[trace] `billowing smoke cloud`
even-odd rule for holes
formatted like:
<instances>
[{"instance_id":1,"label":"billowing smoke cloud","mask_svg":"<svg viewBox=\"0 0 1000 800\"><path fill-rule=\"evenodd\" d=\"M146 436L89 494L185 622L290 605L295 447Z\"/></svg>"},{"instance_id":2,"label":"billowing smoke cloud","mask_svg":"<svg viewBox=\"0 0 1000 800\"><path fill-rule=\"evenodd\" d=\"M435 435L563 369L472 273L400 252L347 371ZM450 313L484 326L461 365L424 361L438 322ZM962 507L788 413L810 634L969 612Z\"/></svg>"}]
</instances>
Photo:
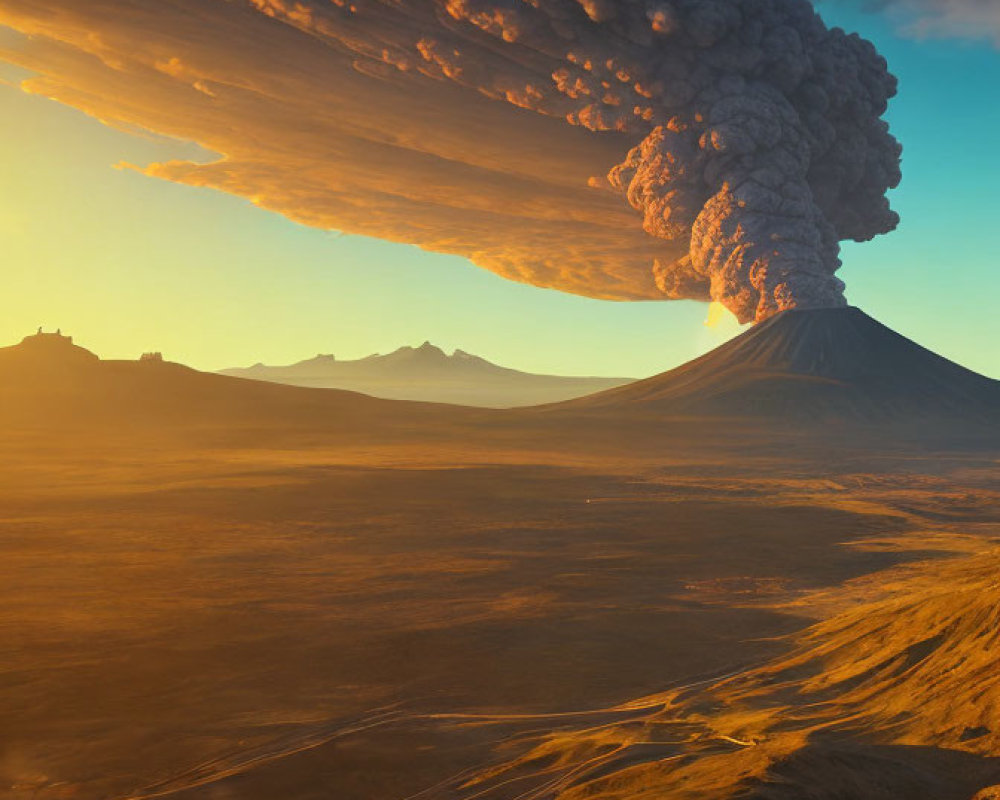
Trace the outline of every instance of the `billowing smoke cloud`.
<instances>
[{"instance_id":1,"label":"billowing smoke cloud","mask_svg":"<svg viewBox=\"0 0 1000 800\"><path fill-rule=\"evenodd\" d=\"M456 22L477 27L496 41L565 62L552 72L554 86L532 84L529 74L467 74L459 43L449 34L418 43L419 51L449 78L505 96L508 100L595 130L641 131L646 136L609 175L609 180L642 215L646 233L670 241L690 242L688 257L655 265L657 285L669 298L709 295L729 308L742 320L761 319L786 308L844 305L843 284L835 277L840 239L865 240L894 228L898 221L884 194L899 182L899 147L880 118L896 86L883 60L866 41L827 29L806 0L638 0L634 2L538 0L529 3L488 0L448 0L443 11Z\"/></svg>"},{"instance_id":2,"label":"billowing smoke cloud","mask_svg":"<svg viewBox=\"0 0 1000 800\"><path fill-rule=\"evenodd\" d=\"M881 117L897 85L871 43L824 25L807 0L174 0L0 0L0 20L34 36L28 45L4 55L44 74L33 88L102 117L199 141L226 156L215 164L170 163L149 167L150 174L239 193L307 224L375 235L462 255L509 278L593 296L621 299L688 298L719 301L745 322L788 308L844 305L843 284L836 276L840 240L868 240L898 224L884 193L899 182L899 148Z\"/></svg>"}]
</instances>

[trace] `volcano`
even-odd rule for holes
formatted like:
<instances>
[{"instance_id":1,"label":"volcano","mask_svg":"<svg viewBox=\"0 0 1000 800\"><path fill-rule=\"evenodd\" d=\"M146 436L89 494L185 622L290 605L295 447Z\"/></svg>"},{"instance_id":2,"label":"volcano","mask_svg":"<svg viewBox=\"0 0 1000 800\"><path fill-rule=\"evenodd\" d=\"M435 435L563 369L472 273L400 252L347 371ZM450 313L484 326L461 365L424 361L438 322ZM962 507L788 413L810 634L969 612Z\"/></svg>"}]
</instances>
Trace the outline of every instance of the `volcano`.
<instances>
[{"instance_id":1,"label":"volcano","mask_svg":"<svg viewBox=\"0 0 1000 800\"><path fill-rule=\"evenodd\" d=\"M649 412L686 416L744 416L795 419L838 419L875 422L899 419L958 419L972 421L1000 421L1000 382L973 372L913 342L854 307L784 311L703 356L670 371L628 385L550 407L569 410Z\"/></svg>"}]
</instances>

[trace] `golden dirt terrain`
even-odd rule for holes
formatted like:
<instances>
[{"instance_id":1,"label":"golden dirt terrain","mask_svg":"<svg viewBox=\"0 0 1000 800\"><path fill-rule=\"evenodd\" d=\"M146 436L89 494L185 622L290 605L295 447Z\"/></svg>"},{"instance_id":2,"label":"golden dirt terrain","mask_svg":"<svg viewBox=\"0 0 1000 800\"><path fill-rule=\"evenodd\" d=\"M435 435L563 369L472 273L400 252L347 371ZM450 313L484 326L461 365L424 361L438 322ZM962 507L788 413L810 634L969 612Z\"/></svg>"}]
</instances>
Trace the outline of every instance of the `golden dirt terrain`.
<instances>
[{"instance_id":1,"label":"golden dirt terrain","mask_svg":"<svg viewBox=\"0 0 1000 800\"><path fill-rule=\"evenodd\" d=\"M0 796L14 800L153 798L339 800L594 798L968 798L1000 781L1000 690L996 667L1000 511L1000 447L980 435L914 437L877 428L781 427L735 420L488 411L384 401L328 390L296 389L199 374L175 365L102 362L66 377L66 364L6 363L0 410L7 423L0 437Z\"/></svg>"}]
</instances>

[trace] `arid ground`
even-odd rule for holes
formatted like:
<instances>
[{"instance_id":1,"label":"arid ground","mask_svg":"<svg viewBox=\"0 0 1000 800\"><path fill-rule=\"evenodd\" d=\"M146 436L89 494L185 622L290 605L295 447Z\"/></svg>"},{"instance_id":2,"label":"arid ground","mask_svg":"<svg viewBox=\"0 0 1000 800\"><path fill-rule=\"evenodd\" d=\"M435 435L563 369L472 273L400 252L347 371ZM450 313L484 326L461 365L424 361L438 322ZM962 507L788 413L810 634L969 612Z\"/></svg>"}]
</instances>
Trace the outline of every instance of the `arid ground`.
<instances>
[{"instance_id":1,"label":"arid ground","mask_svg":"<svg viewBox=\"0 0 1000 800\"><path fill-rule=\"evenodd\" d=\"M84 429L51 410L53 426L21 424L2 433L0 529L0 794L5 797L98 799L136 797L377 800L411 798L913 797L911 763L933 773L931 798L964 798L1000 779L1000 765L987 757L999 733L981 719L982 697L933 706L905 683L904 654L920 664L948 635L935 616L961 615L966 601L909 624L893 608L962 584L990 610L1000 513L999 450L976 442L918 446L868 433L816 436L697 421L593 420L416 407L417 421L318 424L233 421L159 427L104 419ZM986 621L976 647L995 648L996 630Z\"/></svg>"}]
</instances>

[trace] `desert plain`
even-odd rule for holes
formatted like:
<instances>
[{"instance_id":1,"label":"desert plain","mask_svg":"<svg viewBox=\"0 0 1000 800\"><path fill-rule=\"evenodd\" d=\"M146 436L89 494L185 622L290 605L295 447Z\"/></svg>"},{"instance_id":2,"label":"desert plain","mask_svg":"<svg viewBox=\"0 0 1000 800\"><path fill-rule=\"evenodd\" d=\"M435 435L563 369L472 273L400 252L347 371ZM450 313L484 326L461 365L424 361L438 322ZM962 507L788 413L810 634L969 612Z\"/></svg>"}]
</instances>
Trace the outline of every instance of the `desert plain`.
<instances>
[{"instance_id":1,"label":"desert plain","mask_svg":"<svg viewBox=\"0 0 1000 800\"><path fill-rule=\"evenodd\" d=\"M990 416L998 386L918 347L850 309L784 316L671 373L577 402L508 411L411 402L208 374L163 361L102 361L65 338L43 335L0 351L0 626L0 795L11 798L319 800L525 800L595 798L968 798L1000 781L1000 671L996 670L1000 606L1000 430Z\"/></svg>"},{"instance_id":2,"label":"desert plain","mask_svg":"<svg viewBox=\"0 0 1000 800\"><path fill-rule=\"evenodd\" d=\"M15 409L23 423L2 433L2 680L0 778L8 798L178 798L639 797L641 785L657 797L731 796L769 785L775 765L808 755L823 776L823 758L807 740L830 728L850 747L919 747L922 766L940 757L955 791L927 796L964 798L1000 777L1000 768L982 752L977 719L898 735L894 724L805 723L793 742L754 711L753 737L729 719L710 733L731 681L796 653L830 621L899 597L945 567L957 575L976 574L994 555L1000 522L999 452L988 441L932 446L885 434L748 427L737 421L602 420L385 402L357 414L338 404L324 419L236 413L169 422L156 408L129 406L79 420L56 396ZM913 642L880 640L887 660L928 636L914 627ZM684 775L715 757L712 781ZM857 630L849 646L870 649L869 630ZM856 796L903 797L886 777L888 790ZM718 707L692 709L684 691ZM783 696L781 709L802 703Z\"/></svg>"}]
</instances>

